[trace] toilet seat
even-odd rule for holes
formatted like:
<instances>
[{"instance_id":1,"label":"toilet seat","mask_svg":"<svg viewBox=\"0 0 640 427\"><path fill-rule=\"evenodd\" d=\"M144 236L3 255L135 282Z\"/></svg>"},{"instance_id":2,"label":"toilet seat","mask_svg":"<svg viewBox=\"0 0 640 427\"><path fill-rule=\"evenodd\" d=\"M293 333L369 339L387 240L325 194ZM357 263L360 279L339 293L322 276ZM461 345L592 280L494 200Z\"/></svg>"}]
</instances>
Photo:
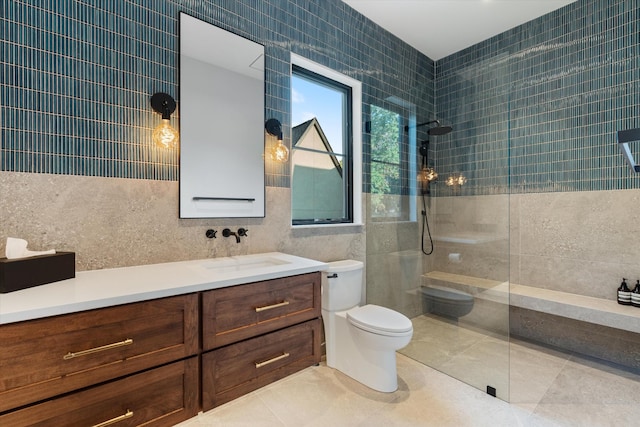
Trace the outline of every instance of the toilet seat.
<instances>
[{"instance_id":1,"label":"toilet seat","mask_svg":"<svg viewBox=\"0 0 640 427\"><path fill-rule=\"evenodd\" d=\"M346 314L348 321L354 326L360 329L380 335L392 336L397 335L405 335L412 332L413 328L410 320L402 314L387 308L371 304L349 310Z\"/></svg>"}]
</instances>

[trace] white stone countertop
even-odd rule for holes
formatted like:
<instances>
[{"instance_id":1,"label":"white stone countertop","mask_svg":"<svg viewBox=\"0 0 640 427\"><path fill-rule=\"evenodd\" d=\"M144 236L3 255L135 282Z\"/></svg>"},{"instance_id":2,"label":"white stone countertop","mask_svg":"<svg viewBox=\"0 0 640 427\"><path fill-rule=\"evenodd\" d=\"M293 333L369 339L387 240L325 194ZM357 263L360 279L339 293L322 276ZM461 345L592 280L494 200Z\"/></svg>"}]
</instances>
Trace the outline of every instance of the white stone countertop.
<instances>
[{"instance_id":1,"label":"white stone countertop","mask_svg":"<svg viewBox=\"0 0 640 427\"><path fill-rule=\"evenodd\" d=\"M117 268L77 272L75 278L56 282L0 295L0 324L4 324L57 315L190 293L248 283L314 272L323 270L326 264L318 261L277 252L269 253L185 261Z\"/></svg>"}]
</instances>

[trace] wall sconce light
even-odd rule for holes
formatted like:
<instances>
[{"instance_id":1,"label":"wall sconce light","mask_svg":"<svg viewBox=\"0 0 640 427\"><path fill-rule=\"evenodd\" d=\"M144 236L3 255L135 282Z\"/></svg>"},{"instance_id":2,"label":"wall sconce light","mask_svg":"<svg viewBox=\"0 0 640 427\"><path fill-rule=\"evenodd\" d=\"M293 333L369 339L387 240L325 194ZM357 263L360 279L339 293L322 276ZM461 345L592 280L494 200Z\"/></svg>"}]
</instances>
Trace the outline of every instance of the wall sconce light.
<instances>
[{"instance_id":1,"label":"wall sconce light","mask_svg":"<svg viewBox=\"0 0 640 427\"><path fill-rule=\"evenodd\" d=\"M151 98L151 105L154 111L162 115L162 123L155 128L152 135L153 140L158 147L167 149L176 147L179 139L179 134L177 130L170 125L170 117L176 108L176 102L170 95L161 92L154 94Z\"/></svg>"},{"instance_id":2,"label":"wall sconce light","mask_svg":"<svg viewBox=\"0 0 640 427\"><path fill-rule=\"evenodd\" d=\"M277 119L272 119L267 120L265 124L265 129L269 135L275 136L277 139L277 143L270 150L270 156L272 160L283 163L287 162L289 157L289 152L288 148L284 145L282 141L283 137L282 131L281 124Z\"/></svg>"},{"instance_id":3,"label":"wall sconce light","mask_svg":"<svg viewBox=\"0 0 640 427\"><path fill-rule=\"evenodd\" d=\"M458 187L463 185L467 183L467 179L464 175L460 174L455 174L447 178L446 183L447 186Z\"/></svg>"}]
</instances>

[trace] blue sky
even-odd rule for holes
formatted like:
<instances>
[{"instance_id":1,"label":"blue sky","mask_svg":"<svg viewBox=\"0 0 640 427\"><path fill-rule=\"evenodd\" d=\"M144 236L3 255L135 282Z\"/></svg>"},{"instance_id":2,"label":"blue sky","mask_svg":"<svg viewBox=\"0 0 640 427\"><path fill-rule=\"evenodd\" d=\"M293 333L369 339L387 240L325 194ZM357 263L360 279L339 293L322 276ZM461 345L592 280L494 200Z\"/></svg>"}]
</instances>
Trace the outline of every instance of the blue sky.
<instances>
[{"instance_id":1,"label":"blue sky","mask_svg":"<svg viewBox=\"0 0 640 427\"><path fill-rule=\"evenodd\" d=\"M335 153L342 153L342 137L343 121L342 117L343 93L299 77L294 75L292 78L292 126L296 126L316 116Z\"/></svg>"}]
</instances>

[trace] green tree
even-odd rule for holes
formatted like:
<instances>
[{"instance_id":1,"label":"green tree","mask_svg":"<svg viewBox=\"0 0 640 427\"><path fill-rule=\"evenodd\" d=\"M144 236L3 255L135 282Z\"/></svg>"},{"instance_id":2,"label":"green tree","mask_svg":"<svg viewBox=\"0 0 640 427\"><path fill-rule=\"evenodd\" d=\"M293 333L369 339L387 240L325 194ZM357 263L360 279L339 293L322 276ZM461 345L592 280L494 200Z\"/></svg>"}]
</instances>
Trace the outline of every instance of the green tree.
<instances>
[{"instance_id":1,"label":"green tree","mask_svg":"<svg viewBox=\"0 0 640 427\"><path fill-rule=\"evenodd\" d=\"M371 194L390 194L398 190L400 178L400 115L380 107L372 105L371 110Z\"/></svg>"}]
</instances>

